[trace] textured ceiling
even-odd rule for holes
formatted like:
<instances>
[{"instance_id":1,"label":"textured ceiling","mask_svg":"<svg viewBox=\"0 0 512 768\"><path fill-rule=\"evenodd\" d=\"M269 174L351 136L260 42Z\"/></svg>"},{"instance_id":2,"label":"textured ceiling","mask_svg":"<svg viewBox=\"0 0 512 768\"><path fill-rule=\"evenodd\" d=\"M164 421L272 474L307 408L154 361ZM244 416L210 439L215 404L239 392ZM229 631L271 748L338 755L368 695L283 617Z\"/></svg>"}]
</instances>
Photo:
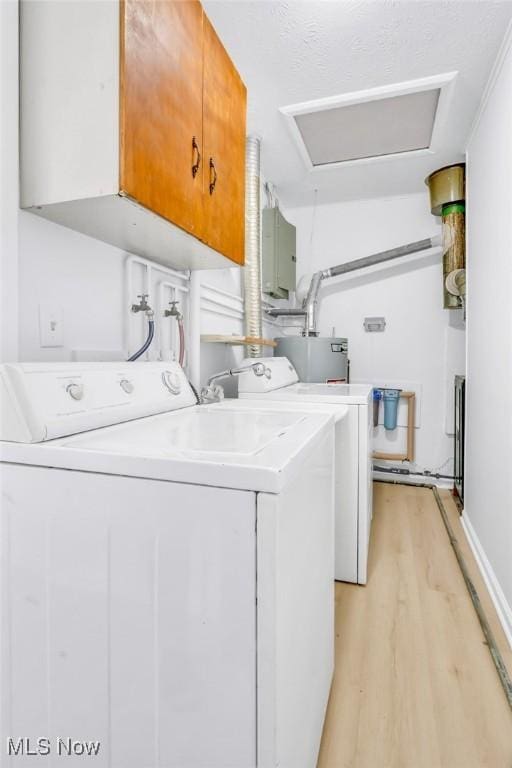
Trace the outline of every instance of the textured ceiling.
<instances>
[{"instance_id":1,"label":"textured ceiling","mask_svg":"<svg viewBox=\"0 0 512 768\"><path fill-rule=\"evenodd\" d=\"M512 13L512 2L456 0L312 0L289 2L230 0L204 0L203 5L249 88L248 131L262 136L263 173L276 185L279 198L287 205L310 204L317 188L319 201L347 200L416 192L424 189L423 179L433 169L462 159L466 140L484 88ZM453 71L459 71L439 151L427 157L402 157L346 167L307 171L278 108L296 103Z\"/></svg>"}]
</instances>

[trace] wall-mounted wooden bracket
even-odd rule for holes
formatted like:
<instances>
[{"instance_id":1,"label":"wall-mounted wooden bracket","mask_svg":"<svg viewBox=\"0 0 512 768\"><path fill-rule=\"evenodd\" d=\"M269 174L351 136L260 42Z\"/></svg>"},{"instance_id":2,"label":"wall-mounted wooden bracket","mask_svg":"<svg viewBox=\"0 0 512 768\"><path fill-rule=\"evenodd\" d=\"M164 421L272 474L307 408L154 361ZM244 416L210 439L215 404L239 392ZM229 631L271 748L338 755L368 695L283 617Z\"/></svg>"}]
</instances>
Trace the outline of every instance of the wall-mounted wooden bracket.
<instances>
[{"instance_id":1,"label":"wall-mounted wooden bracket","mask_svg":"<svg viewBox=\"0 0 512 768\"><path fill-rule=\"evenodd\" d=\"M409 391L402 391L399 398L404 398L408 400L407 435L407 449L405 454L381 452L377 451L373 452L372 457L376 459L398 461L406 461L413 462L415 457L415 436L414 432L415 426L415 392Z\"/></svg>"},{"instance_id":2,"label":"wall-mounted wooden bracket","mask_svg":"<svg viewBox=\"0 0 512 768\"><path fill-rule=\"evenodd\" d=\"M277 347L277 342L271 339L267 339L258 337L233 335L206 334L202 334L200 338L201 342L206 343L222 343L234 346L241 345L259 345L273 347Z\"/></svg>"}]
</instances>

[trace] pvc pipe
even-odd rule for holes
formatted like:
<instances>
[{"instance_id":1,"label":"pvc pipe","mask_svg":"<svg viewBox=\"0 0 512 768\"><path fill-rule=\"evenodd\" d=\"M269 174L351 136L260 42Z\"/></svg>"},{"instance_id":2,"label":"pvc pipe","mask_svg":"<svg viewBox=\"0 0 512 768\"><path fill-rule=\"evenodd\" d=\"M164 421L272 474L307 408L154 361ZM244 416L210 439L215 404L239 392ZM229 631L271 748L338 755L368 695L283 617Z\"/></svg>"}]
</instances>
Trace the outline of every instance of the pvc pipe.
<instances>
[{"instance_id":1,"label":"pvc pipe","mask_svg":"<svg viewBox=\"0 0 512 768\"><path fill-rule=\"evenodd\" d=\"M201 378L200 365L200 344L201 322L200 294L201 288L201 272L197 270L192 272L190 280L189 324L189 335L188 374L194 388L199 391Z\"/></svg>"},{"instance_id":2,"label":"pvc pipe","mask_svg":"<svg viewBox=\"0 0 512 768\"><path fill-rule=\"evenodd\" d=\"M236 301L243 305L244 301L242 296L224 290L210 284L202 283L201 285L201 289L214 292L218 294L226 297Z\"/></svg>"},{"instance_id":3,"label":"pvc pipe","mask_svg":"<svg viewBox=\"0 0 512 768\"><path fill-rule=\"evenodd\" d=\"M138 256L134 255L129 255L126 260L124 265L125 275L125 306L130 307L134 299L133 290L132 268L134 264L139 264L143 267L144 275L143 292L148 294L148 303L152 304L152 270L179 279L185 282L190 282L191 272L179 272L168 267L160 265ZM125 324L125 343L128 350L132 347L131 336L132 325L130 321L132 316L128 314ZM188 288L179 284L173 284L178 289L188 292Z\"/></svg>"},{"instance_id":4,"label":"pvc pipe","mask_svg":"<svg viewBox=\"0 0 512 768\"><path fill-rule=\"evenodd\" d=\"M205 296L201 296L203 302L205 302L219 306L225 309L238 315L238 313L243 320L244 313L243 310L227 305L225 301L220 300Z\"/></svg>"},{"instance_id":5,"label":"pvc pipe","mask_svg":"<svg viewBox=\"0 0 512 768\"><path fill-rule=\"evenodd\" d=\"M132 263L138 263L149 269L154 269L170 276L173 276L186 281L190 281L191 274L190 270L181 272L175 270L169 267L164 266L135 255L130 255L127 260L127 264Z\"/></svg>"},{"instance_id":6,"label":"pvc pipe","mask_svg":"<svg viewBox=\"0 0 512 768\"><path fill-rule=\"evenodd\" d=\"M238 321L243 322L244 317L243 313L236 310L231 310L227 308L205 306L205 303L201 304L201 308L203 311L218 315L232 318Z\"/></svg>"}]
</instances>

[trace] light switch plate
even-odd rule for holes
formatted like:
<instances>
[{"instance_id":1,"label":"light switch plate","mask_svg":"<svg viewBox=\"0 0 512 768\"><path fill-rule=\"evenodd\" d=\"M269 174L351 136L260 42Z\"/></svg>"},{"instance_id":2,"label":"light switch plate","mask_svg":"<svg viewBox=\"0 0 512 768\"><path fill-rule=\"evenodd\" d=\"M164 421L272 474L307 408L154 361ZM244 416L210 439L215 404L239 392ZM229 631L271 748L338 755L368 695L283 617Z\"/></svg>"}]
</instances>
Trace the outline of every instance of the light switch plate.
<instances>
[{"instance_id":1,"label":"light switch plate","mask_svg":"<svg viewBox=\"0 0 512 768\"><path fill-rule=\"evenodd\" d=\"M51 304L40 304L39 309L40 347L63 347L63 312L62 307Z\"/></svg>"}]
</instances>

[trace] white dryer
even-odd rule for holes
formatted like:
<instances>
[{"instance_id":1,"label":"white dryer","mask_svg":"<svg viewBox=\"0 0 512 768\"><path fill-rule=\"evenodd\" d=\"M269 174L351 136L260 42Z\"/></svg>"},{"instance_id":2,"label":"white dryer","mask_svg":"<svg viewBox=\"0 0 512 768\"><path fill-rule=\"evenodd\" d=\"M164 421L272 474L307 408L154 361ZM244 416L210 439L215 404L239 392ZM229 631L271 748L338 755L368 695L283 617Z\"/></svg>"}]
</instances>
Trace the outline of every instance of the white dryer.
<instances>
[{"instance_id":1,"label":"white dryer","mask_svg":"<svg viewBox=\"0 0 512 768\"><path fill-rule=\"evenodd\" d=\"M58 739L101 743L94 765L116 768L150 766L266 768L315 768L333 670L334 626L333 557L333 417L324 413L244 411L198 405L181 368L175 363L43 363L0 366L2 405L1 437L2 729L3 739L49 738L52 766L57 758Z\"/></svg>"},{"instance_id":2,"label":"white dryer","mask_svg":"<svg viewBox=\"0 0 512 768\"><path fill-rule=\"evenodd\" d=\"M346 418L336 431L335 450L336 457L335 478L335 576L336 580L367 584L367 566L372 514L372 450L371 441L373 425L372 418L372 386L359 384L339 384L301 383L292 364L284 357L254 359L246 362L263 362L268 369L266 376L256 377L250 369L240 374L238 382L239 399L262 399L266 402L271 400L289 404L294 403L298 409L312 403L335 406L345 405L348 411Z\"/></svg>"}]
</instances>

